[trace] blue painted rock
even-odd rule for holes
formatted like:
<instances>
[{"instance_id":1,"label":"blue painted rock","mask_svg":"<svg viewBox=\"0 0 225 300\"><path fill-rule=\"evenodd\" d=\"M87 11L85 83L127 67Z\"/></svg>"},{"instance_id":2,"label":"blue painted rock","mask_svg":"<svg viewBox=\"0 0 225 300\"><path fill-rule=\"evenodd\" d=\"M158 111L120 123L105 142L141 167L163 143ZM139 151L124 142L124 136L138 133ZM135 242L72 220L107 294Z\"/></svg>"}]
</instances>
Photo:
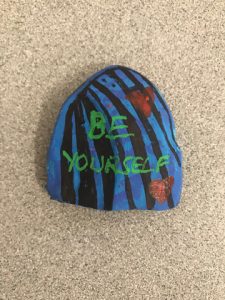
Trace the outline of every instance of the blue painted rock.
<instances>
[{"instance_id":1,"label":"blue painted rock","mask_svg":"<svg viewBox=\"0 0 225 300\"><path fill-rule=\"evenodd\" d=\"M154 210L163 210L175 207L180 201L182 182L182 154L175 137L175 125L170 111L164 99L157 88L146 78L132 69L120 66L110 66L92 76L71 95L62 106L54 130L49 148L47 169L48 175L47 190L52 198L60 201L97 209L110 210L145 209Z\"/></svg>"}]
</instances>

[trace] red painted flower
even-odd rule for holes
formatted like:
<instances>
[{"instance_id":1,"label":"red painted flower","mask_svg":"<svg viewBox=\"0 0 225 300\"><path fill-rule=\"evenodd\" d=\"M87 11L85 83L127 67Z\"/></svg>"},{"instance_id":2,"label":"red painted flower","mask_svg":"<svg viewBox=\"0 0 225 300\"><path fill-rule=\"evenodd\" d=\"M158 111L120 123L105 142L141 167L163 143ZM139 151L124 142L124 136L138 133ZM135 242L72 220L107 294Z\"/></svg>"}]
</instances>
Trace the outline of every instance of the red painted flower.
<instances>
[{"instance_id":1,"label":"red painted flower","mask_svg":"<svg viewBox=\"0 0 225 300\"><path fill-rule=\"evenodd\" d=\"M150 182L149 187L149 193L161 204L166 201L170 194L171 194L173 183L174 185L174 177L172 176L168 176L167 178L160 180L154 180Z\"/></svg>"},{"instance_id":2,"label":"red painted flower","mask_svg":"<svg viewBox=\"0 0 225 300\"><path fill-rule=\"evenodd\" d=\"M154 93L151 87L147 87L141 91L139 90L135 90L131 91L126 94L126 98L130 101L137 110L138 111L142 113L145 117L149 117L151 113L153 104L154 104Z\"/></svg>"}]
</instances>

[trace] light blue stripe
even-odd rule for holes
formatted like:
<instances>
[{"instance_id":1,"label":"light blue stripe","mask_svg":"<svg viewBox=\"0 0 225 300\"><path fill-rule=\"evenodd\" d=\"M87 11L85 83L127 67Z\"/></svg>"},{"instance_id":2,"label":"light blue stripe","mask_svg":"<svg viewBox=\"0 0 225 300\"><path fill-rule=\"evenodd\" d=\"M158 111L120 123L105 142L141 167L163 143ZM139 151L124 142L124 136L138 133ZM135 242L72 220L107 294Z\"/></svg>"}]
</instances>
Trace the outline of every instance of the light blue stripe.
<instances>
[{"instance_id":1,"label":"light blue stripe","mask_svg":"<svg viewBox=\"0 0 225 300\"><path fill-rule=\"evenodd\" d=\"M131 70L129 70L130 74L131 72L132 74L143 86L145 88L149 87L149 85L144 79L141 75Z\"/></svg>"},{"instance_id":2,"label":"light blue stripe","mask_svg":"<svg viewBox=\"0 0 225 300\"><path fill-rule=\"evenodd\" d=\"M116 75L125 83L128 88L131 88L136 85L127 77L123 71L119 70L115 70Z\"/></svg>"},{"instance_id":3,"label":"light blue stripe","mask_svg":"<svg viewBox=\"0 0 225 300\"><path fill-rule=\"evenodd\" d=\"M155 105L157 109L160 113L162 116L162 120L163 126L165 130L172 147L173 147L176 152L181 150L177 147L177 145L174 140L172 134L172 132L170 128L170 124L168 115L165 110L161 103L160 102L156 94L155 96ZM174 137L175 135L175 131L173 128L174 132ZM172 120L172 117L171 118Z\"/></svg>"},{"instance_id":4,"label":"light blue stripe","mask_svg":"<svg viewBox=\"0 0 225 300\"><path fill-rule=\"evenodd\" d=\"M74 188L76 195L76 203L78 206L79 200L79 194L78 192L80 184L80 172L78 172L74 167L73 172L73 182ZM76 124L75 115L73 112L72 119L72 152L73 154L77 152L77 141L76 128Z\"/></svg>"}]
</instances>

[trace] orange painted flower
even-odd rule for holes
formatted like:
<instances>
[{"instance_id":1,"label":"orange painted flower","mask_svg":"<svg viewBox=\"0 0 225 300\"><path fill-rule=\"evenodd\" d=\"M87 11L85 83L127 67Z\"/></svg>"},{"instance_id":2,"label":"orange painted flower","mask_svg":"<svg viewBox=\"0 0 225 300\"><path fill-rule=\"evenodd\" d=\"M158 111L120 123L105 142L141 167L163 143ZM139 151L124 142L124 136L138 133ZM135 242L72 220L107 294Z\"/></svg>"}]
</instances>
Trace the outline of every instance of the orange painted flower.
<instances>
[{"instance_id":1,"label":"orange painted flower","mask_svg":"<svg viewBox=\"0 0 225 300\"><path fill-rule=\"evenodd\" d=\"M151 113L153 104L154 104L154 93L151 87L147 87L141 91L139 90L135 90L131 91L126 94L126 98L131 102L136 109L146 117L149 117Z\"/></svg>"},{"instance_id":2,"label":"orange painted flower","mask_svg":"<svg viewBox=\"0 0 225 300\"><path fill-rule=\"evenodd\" d=\"M154 180L150 182L149 187L149 193L161 204L167 200L167 199L171 193L174 182L174 177L172 176L168 176L167 178L159 180Z\"/></svg>"}]
</instances>

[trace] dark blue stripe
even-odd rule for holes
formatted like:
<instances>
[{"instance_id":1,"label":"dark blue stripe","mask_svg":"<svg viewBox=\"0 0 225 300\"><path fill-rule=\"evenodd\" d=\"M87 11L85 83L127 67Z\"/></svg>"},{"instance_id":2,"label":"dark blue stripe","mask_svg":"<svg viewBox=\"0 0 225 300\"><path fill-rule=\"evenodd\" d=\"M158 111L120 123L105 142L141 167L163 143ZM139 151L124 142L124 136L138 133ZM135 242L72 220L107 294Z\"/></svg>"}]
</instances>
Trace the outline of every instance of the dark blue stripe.
<instances>
[{"instance_id":1,"label":"dark blue stripe","mask_svg":"<svg viewBox=\"0 0 225 300\"><path fill-rule=\"evenodd\" d=\"M79 192L79 205L88 207L97 208L97 194L94 176L94 172L89 168L88 168L81 172L80 173L80 184L78 194ZM77 150L79 155L84 154L85 154L90 163L91 157L89 146L87 139L87 134L85 128L85 127L81 125L84 123L84 119L82 110L81 101L83 100L82 97L81 97L74 102L74 110L76 122L76 133L78 138L77 139Z\"/></svg>"},{"instance_id":2,"label":"dark blue stripe","mask_svg":"<svg viewBox=\"0 0 225 300\"><path fill-rule=\"evenodd\" d=\"M102 178L102 174L100 173L94 172L95 181L97 196L97 208L100 209L104 209L104 194ZM93 139L87 138L91 155L94 159L94 166L98 169L102 167L102 162L100 161L94 145ZM82 107L84 119L85 123L84 124L87 134L90 130L90 125L85 107L82 103Z\"/></svg>"},{"instance_id":3,"label":"dark blue stripe","mask_svg":"<svg viewBox=\"0 0 225 300\"><path fill-rule=\"evenodd\" d=\"M76 196L73 184L73 170L70 172L68 172L68 167L69 165L67 160L63 155L63 151L65 151L71 156L69 157L73 157L72 148L72 121L73 115L74 103L72 103L69 107L67 112L66 114L64 131L63 135L63 139L60 151L61 161L61 192L62 198L64 202L72 203L76 204Z\"/></svg>"}]
</instances>

